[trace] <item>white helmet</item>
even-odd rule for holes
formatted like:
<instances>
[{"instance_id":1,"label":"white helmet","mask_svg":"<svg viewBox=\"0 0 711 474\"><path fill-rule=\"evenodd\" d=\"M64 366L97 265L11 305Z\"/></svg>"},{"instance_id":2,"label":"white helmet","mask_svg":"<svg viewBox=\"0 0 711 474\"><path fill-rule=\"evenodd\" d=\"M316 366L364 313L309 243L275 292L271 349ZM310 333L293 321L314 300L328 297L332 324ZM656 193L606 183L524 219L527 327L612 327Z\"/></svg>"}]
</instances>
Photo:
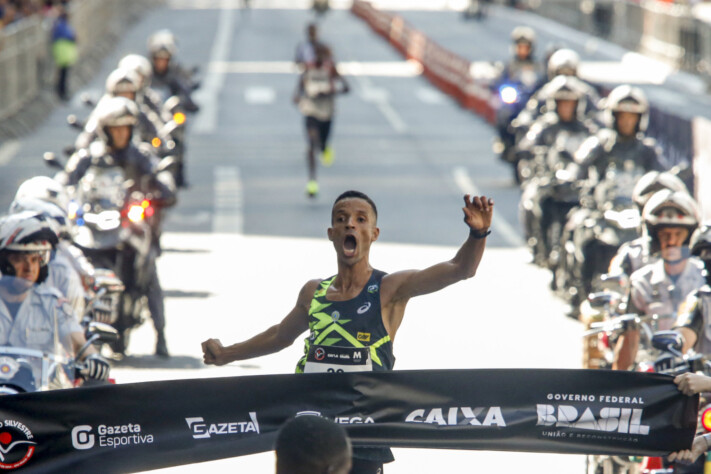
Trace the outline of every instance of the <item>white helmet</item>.
<instances>
[{"instance_id":1,"label":"white helmet","mask_svg":"<svg viewBox=\"0 0 711 474\"><path fill-rule=\"evenodd\" d=\"M69 220L66 211L60 208L54 203L31 197L16 198L11 204L9 210L9 214L16 214L25 211L31 211L37 214L41 214L50 218L49 222L50 226L60 239L65 238L71 238L71 231Z\"/></svg>"},{"instance_id":2,"label":"white helmet","mask_svg":"<svg viewBox=\"0 0 711 474\"><path fill-rule=\"evenodd\" d=\"M606 125L610 128L615 128L615 113L622 112L630 112L640 115L638 126L638 130L643 132L647 129L649 122L649 103L644 93L640 88L627 85L621 85L612 90L605 100L605 117Z\"/></svg>"},{"instance_id":3,"label":"white helmet","mask_svg":"<svg viewBox=\"0 0 711 474\"><path fill-rule=\"evenodd\" d=\"M67 211L69 200L65 187L50 177L44 176L36 176L25 181L19 186L15 196L15 200L26 198L36 198L44 201L53 203L61 209Z\"/></svg>"},{"instance_id":4,"label":"white helmet","mask_svg":"<svg viewBox=\"0 0 711 474\"><path fill-rule=\"evenodd\" d=\"M579 64L580 64L580 57L577 52L576 52L571 49L564 48L556 51L549 58L547 66L548 79L552 79L557 76L562 75L577 76Z\"/></svg>"},{"instance_id":5,"label":"white helmet","mask_svg":"<svg viewBox=\"0 0 711 474\"><path fill-rule=\"evenodd\" d=\"M106 93L115 96L121 93L128 92L136 94L141 89L141 80L139 76L135 71L125 68L120 67L110 73L107 78L105 85Z\"/></svg>"},{"instance_id":6,"label":"white helmet","mask_svg":"<svg viewBox=\"0 0 711 474\"><path fill-rule=\"evenodd\" d=\"M148 39L147 45L149 53L153 57L165 57L170 58L176 53L177 47L175 37L171 31L167 29L163 29L155 32Z\"/></svg>"},{"instance_id":7,"label":"white helmet","mask_svg":"<svg viewBox=\"0 0 711 474\"><path fill-rule=\"evenodd\" d=\"M14 252L32 253L39 252L42 257L40 275L36 283L40 283L46 279L48 274L47 265L50 259L50 253L54 245L58 243L57 237L50 225L47 217L32 211L23 211L23 212L6 216L0 219L0 272L7 276L15 276L15 270L8 258L8 254Z\"/></svg>"},{"instance_id":8,"label":"white helmet","mask_svg":"<svg viewBox=\"0 0 711 474\"><path fill-rule=\"evenodd\" d=\"M152 69L150 62L146 57L138 54L129 54L121 59L118 64L119 68L127 69L136 72L140 78L139 90L143 89L149 85L151 81Z\"/></svg>"},{"instance_id":9,"label":"white helmet","mask_svg":"<svg viewBox=\"0 0 711 474\"><path fill-rule=\"evenodd\" d=\"M651 196L645 205L642 213L642 217L647 235L651 240L651 254L659 250L659 241L656 233L660 227L680 227L685 228L690 232L683 244L688 245L692 234L699 224L699 212L697 202L686 192L674 191L667 189L663 189Z\"/></svg>"},{"instance_id":10,"label":"white helmet","mask_svg":"<svg viewBox=\"0 0 711 474\"><path fill-rule=\"evenodd\" d=\"M135 126L138 121L139 111L135 102L124 97L110 97L101 103L96 112L96 117L97 125L96 130L98 135L107 145L111 146L111 139L108 131L108 127L126 126Z\"/></svg>"},{"instance_id":11,"label":"white helmet","mask_svg":"<svg viewBox=\"0 0 711 474\"><path fill-rule=\"evenodd\" d=\"M638 180L633 189L632 198L639 208L641 212L647 202L652 195L658 191L666 189L676 192L688 192L687 188L683 181L675 175L668 172L653 171L649 171Z\"/></svg>"},{"instance_id":12,"label":"white helmet","mask_svg":"<svg viewBox=\"0 0 711 474\"><path fill-rule=\"evenodd\" d=\"M515 43L525 42L532 46L534 45L536 39L536 35L535 30L529 27L525 26L518 26L512 31L511 36L511 40Z\"/></svg>"},{"instance_id":13,"label":"white helmet","mask_svg":"<svg viewBox=\"0 0 711 474\"><path fill-rule=\"evenodd\" d=\"M546 106L549 111L556 111L556 101L561 100L572 100L577 101L577 118L581 120L584 118L587 104L587 98L586 87L584 83L575 77L572 76L558 75L545 86L546 99L547 103Z\"/></svg>"}]
</instances>

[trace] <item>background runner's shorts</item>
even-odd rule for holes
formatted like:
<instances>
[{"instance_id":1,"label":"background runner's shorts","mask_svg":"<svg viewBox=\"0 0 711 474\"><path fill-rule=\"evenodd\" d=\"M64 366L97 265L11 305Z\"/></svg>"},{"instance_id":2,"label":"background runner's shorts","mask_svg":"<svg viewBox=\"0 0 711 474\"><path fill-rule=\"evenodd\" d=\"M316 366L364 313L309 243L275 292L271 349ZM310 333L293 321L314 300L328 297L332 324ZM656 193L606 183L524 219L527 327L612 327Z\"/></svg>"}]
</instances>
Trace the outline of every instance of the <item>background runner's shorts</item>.
<instances>
[{"instance_id":1,"label":"background runner's shorts","mask_svg":"<svg viewBox=\"0 0 711 474\"><path fill-rule=\"evenodd\" d=\"M309 116L305 118L307 131L313 129L317 130L317 135L319 139L319 143L321 151L325 150L330 132L332 120L325 121Z\"/></svg>"}]
</instances>

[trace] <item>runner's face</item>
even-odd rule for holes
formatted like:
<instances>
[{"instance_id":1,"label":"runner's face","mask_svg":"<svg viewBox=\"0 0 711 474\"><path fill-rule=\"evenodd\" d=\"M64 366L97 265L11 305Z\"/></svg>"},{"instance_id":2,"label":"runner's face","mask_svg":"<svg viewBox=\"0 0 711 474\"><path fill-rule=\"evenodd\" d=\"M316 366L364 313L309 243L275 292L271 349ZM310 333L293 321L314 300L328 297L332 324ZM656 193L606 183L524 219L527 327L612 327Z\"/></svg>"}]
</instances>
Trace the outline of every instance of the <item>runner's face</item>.
<instances>
[{"instance_id":1,"label":"runner's face","mask_svg":"<svg viewBox=\"0 0 711 474\"><path fill-rule=\"evenodd\" d=\"M131 137L132 127L124 125L121 126L111 127L108 128L112 141L114 149L121 150L127 147L130 141Z\"/></svg>"},{"instance_id":2,"label":"runner's face","mask_svg":"<svg viewBox=\"0 0 711 474\"><path fill-rule=\"evenodd\" d=\"M374 211L367 201L357 198L348 198L340 201L334 206L332 213L332 226L328 230L328 238L332 241L338 256L349 262L355 262L368 255L371 243L378 239L379 231L376 225L376 219Z\"/></svg>"}]
</instances>

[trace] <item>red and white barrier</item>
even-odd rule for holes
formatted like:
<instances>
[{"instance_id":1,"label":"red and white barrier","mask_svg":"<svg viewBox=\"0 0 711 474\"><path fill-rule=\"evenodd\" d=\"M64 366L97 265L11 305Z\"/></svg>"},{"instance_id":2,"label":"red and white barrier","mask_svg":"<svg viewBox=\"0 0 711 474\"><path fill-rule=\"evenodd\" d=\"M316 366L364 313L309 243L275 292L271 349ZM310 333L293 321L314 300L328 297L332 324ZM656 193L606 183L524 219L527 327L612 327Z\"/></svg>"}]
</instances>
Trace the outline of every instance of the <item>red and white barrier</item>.
<instances>
[{"instance_id":1,"label":"red and white barrier","mask_svg":"<svg viewBox=\"0 0 711 474\"><path fill-rule=\"evenodd\" d=\"M372 29L388 41L407 59L418 61L422 65L424 75L438 88L458 101L462 107L472 110L493 124L495 118L492 96L487 84L472 77L470 61L442 47L406 22L402 17L376 9L368 1L354 0L351 12L366 21Z\"/></svg>"}]
</instances>

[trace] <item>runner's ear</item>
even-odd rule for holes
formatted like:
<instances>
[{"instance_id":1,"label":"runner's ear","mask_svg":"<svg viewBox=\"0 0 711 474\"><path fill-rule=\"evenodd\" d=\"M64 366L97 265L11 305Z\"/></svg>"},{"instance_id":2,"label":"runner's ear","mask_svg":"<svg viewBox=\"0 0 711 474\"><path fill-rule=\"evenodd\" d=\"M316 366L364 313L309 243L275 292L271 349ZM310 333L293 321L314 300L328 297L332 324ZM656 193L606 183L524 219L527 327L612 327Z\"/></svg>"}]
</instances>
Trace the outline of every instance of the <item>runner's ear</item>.
<instances>
[{"instance_id":1,"label":"runner's ear","mask_svg":"<svg viewBox=\"0 0 711 474\"><path fill-rule=\"evenodd\" d=\"M372 237L372 241L376 241L378 239L380 230L379 229L377 226L373 228Z\"/></svg>"},{"instance_id":2,"label":"runner's ear","mask_svg":"<svg viewBox=\"0 0 711 474\"><path fill-rule=\"evenodd\" d=\"M329 241L333 241L333 228L329 227L327 230L327 234Z\"/></svg>"}]
</instances>

